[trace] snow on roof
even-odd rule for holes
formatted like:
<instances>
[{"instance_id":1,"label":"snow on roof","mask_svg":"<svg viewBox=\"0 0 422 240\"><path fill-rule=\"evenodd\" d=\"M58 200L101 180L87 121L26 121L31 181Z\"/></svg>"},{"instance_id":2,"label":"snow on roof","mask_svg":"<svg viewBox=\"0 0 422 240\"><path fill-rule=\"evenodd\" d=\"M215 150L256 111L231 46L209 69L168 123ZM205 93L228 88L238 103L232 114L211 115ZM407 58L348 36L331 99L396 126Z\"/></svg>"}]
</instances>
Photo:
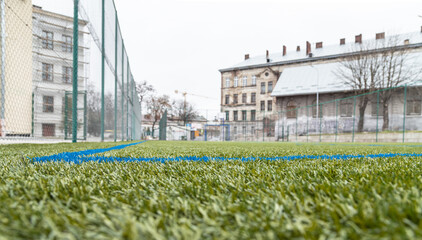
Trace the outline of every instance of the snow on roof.
<instances>
[{"instance_id":1,"label":"snow on roof","mask_svg":"<svg viewBox=\"0 0 422 240\"><path fill-rule=\"evenodd\" d=\"M352 41L341 46L340 44L324 46L321 48L315 48L315 44L312 45L312 58L324 57L349 53L356 51L358 43ZM405 45L404 41L408 39L408 44L422 44L422 32L414 32L412 33L402 34L390 36L386 36L386 39L374 40L376 39L368 40L363 40L362 44L368 46L375 46L379 47L381 42L385 41L389 41L389 39L393 38L397 41L398 45ZM307 50L303 49L300 51L288 51L284 57L281 52L275 53L269 55L270 64L282 64L286 62L293 61L308 60L311 58L305 54ZM262 56L253 57L239 63L229 68L220 70L221 71L239 68L244 68L264 64L268 64L267 62L266 55L260 55Z\"/></svg>"},{"instance_id":2,"label":"snow on roof","mask_svg":"<svg viewBox=\"0 0 422 240\"><path fill-rule=\"evenodd\" d=\"M335 92L347 90L352 90L350 86L346 86L335 74L335 70L340 67L340 63L330 63L326 64L322 64L309 66L304 66L288 68L283 71L271 95L272 96L279 96L302 95L315 93L319 91L320 93Z\"/></svg>"},{"instance_id":3,"label":"snow on roof","mask_svg":"<svg viewBox=\"0 0 422 240\"><path fill-rule=\"evenodd\" d=\"M278 81L272 92L271 96L276 97L298 95L316 94L317 92L322 93L330 93L348 91L352 90L351 86L346 85L344 81L335 74L341 66L341 62L336 62L334 63L326 63L311 65L287 68L282 72ZM415 53L408 54L408 60L407 65L410 69L414 69L415 73L419 71L419 76L421 76L420 70L422 70L422 53L419 52ZM422 81L416 81L411 85L418 86L422 86ZM405 81L400 85L411 84L411 81Z\"/></svg>"}]
</instances>

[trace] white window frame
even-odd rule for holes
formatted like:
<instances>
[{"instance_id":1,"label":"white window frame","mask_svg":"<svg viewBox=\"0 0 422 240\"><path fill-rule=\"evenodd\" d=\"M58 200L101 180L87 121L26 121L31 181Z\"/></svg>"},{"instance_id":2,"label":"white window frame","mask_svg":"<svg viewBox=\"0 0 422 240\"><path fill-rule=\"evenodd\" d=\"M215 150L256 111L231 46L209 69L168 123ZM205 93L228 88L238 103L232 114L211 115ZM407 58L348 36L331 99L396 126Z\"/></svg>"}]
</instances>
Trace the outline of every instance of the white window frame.
<instances>
[{"instance_id":1,"label":"white window frame","mask_svg":"<svg viewBox=\"0 0 422 240\"><path fill-rule=\"evenodd\" d=\"M226 88L229 88L230 86L230 78L226 78Z\"/></svg>"},{"instance_id":2,"label":"white window frame","mask_svg":"<svg viewBox=\"0 0 422 240\"><path fill-rule=\"evenodd\" d=\"M252 77L252 86L256 86L256 77L254 74Z\"/></svg>"},{"instance_id":3,"label":"white window frame","mask_svg":"<svg viewBox=\"0 0 422 240\"><path fill-rule=\"evenodd\" d=\"M73 38L71 36L63 34L62 37L62 51L65 52L72 53L73 47Z\"/></svg>"},{"instance_id":4,"label":"white window frame","mask_svg":"<svg viewBox=\"0 0 422 240\"><path fill-rule=\"evenodd\" d=\"M247 85L247 76L244 76L242 79L242 83L243 87L246 87Z\"/></svg>"},{"instance_id":5,"label":"white window frame","mask_svg":"<svg viewBox=\"0 0 422 240\"><path fill-rule=\"evenodd\" d=\"M238 77L235 77L234 80L234 87L238 87Z\"/></svg>"}]
</instances>

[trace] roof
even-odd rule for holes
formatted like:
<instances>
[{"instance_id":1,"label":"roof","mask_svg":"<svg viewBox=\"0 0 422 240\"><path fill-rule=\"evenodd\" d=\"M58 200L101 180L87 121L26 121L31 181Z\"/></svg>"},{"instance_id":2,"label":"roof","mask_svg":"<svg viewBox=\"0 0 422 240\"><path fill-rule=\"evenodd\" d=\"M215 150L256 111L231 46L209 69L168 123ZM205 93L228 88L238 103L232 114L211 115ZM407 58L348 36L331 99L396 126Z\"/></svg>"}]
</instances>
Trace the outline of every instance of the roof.
<instances>
[{"instance_id":1,"label":"roof","mask_svg":"<svg viewBox=\"0 0 422 240\"><path fill-rule=\"evenodd\" d=\"M284 57L281 52L275 53L269 55L270 62L267 64L266 55L257 56L241 62L231 67L219 70L222 72L230 71L240 69L245 69L257 67L261 67L287 64L300 62L311 61L327 58L334 56L339 57L343 55L351 54L356 51L358 44L353 41L342 45L339 44L323 46L324 47L316 49L314 44L312 47L312 57L306 56L306 50L304 49L298 52L296 51L288 51ZM380 44L378 44L393 38L398 40L399 45L404 46L404 40L409 40L407 47L422 47L422 32L414 32L412 33L402 34L390 36L386 36L386 39L376 40L375 39L369 40L363 40L362 44L369 46L373 46L373 48L379 48Z\"/></svg>"},{"instance_id":2,"label":"roof","mask_svg":"<svg viewBox=\"0 0 422 240\"><path fill-rule=\"evenodd\" d=\"M320 64L303 66L286 68L281 74L271 96L276 97L313 94L318 93L331 93L349 91L354 89L347 85L335 74L341 66L341 62L336 62L334 63L324 63ZM422 70L422 53L418 52L416 53L412 53L408 55L408 59L407 66L412 69L418 70ZM415 86L422 86L422 82L418 81L413 84ZM412 83L409 81L404 81L401 85Z\"/></svg>"},{"instance_id":3,"label":"roof","mask_svg":"<svg viewBox=\"0 0 422 240\"><path fill-rule=\"evenodd\" d=\"M341 63L330 63L328 64L322 64L310 66L305 66L288 68L283 71L271 95L272 96L279 96L302 95L316 93L318 90L320 93L335 92L348 90L352 90L350 86L346 86L343 81L339 80L334 71L340 67Z\"/></svg>"}]
</instances>

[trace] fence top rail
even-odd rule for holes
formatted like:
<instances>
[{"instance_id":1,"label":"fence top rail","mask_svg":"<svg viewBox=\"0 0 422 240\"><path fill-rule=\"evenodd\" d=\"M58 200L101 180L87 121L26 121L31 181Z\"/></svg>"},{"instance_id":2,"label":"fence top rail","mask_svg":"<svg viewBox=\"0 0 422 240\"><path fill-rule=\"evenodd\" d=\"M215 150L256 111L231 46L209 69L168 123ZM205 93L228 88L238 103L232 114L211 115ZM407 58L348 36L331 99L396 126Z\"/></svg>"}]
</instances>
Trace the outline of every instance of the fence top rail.
<instances>
[{"instance_id":1,"label":"fence top rail","mask_svg":"<svg viewBox=\"0 0 422 240\"><path fill-rule=\"evenodd\" d=\"M368 95L377 93L391 90L396 89L409 87L414 86L418 83L422 83L422 80L417 80L419 81L415 81L409 84L402 85L388 88L380 89L374 91L351 96L339 99L336 99L323 102L320 102L318 105L323 105L336 102L342 101L350 99L355 99L358 97L360 97ZM292 109L287 110L279 111L279 113L286 113L288 112L295 111L306 108L315 107L317 106L317 104L311 104L313 105L308 105Z\"/></svg>"}]
</instances>

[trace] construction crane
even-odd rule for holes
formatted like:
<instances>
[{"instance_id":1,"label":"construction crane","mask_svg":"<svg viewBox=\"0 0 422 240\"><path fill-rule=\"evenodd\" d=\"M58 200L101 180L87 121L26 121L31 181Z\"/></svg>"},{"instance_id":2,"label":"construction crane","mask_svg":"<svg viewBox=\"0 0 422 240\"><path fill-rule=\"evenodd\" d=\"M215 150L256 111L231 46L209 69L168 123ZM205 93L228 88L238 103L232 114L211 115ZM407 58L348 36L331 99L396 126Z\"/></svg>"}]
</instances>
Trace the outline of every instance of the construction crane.
<instances>
[{"instance_id":1,"label":"construction crane","mask_svg":"<svg viewBox=\"0 0 422 240\"><path fill-rule=\"evenodd\" d=\"M175 90L175 93L178 94L180 93L181 94L184 96L184 115L186 116L187 99L187 95L198 97L210 99L216 100L216 98L213 98L205 96L194 94L186 92L180 92L179 90ZM186 118L185 116L184 122L185 126L187 124L186 119Z\"/></svg>"},{"instance_id":2,"label":"construction crane","mask_svg":"<svg viewBox=\"0 0 422 240\"><path fill-rule=\"evenodd\" d=\"M216 98L213 98L205 96L194 94L186 92L180 92L179 90L175 90L175 93L178 94L180 93L181 94L184 96L186 102L186 95L190 95L192 96L204 98L216 100Z\"/></svg>"}]
</instances>

